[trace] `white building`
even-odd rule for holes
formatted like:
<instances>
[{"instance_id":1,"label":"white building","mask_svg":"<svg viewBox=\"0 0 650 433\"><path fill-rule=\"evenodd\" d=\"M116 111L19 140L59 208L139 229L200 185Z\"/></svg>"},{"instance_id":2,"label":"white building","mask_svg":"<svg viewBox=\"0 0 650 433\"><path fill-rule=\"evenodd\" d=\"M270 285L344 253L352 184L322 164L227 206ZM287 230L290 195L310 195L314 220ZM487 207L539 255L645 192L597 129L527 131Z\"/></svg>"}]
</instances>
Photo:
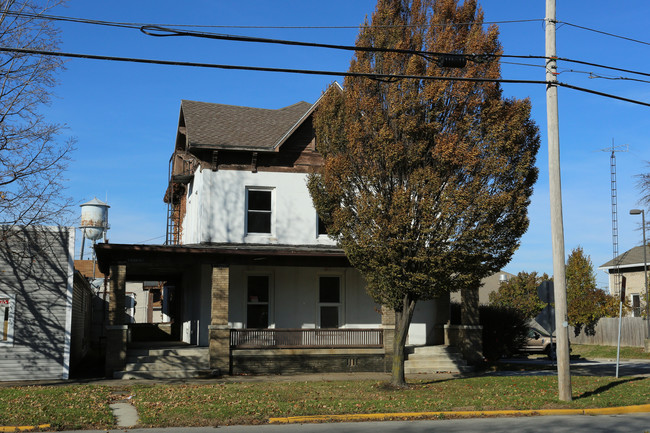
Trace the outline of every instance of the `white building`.
<instances>
[{"instance_id":1,"label":"white building","mask_svg":"<svg viewBox=\"0 0 650 433\"><path fill-rule=\"evenodd\" d=\"M302 102L280 109L264 109L188 101L183 100L181 106L175 149L170 160L170 180L164 199L169 204L166 246L98 244L96 252L104 272L123 273L125 280L164 280L174 285L176 309L169 313L177 327L171 333L185 343L210 347L210 367L233 372L259 372L294 371L384 370L390 356L393 324L366 293L364 280L358 271L350 266L344 254L324 232L307 189L307 177L322 164L322 158L316 151L311 115L318 105ZM415 312L408 339L410 345L442 344L444 324L448 315L448 299L420 302ZM108 370L120 369L120 362L109 360ZM119 316L112 324L117 327L125 322ZM114 281L114 290L124 290Z\"/></svg>"}]
</instances>

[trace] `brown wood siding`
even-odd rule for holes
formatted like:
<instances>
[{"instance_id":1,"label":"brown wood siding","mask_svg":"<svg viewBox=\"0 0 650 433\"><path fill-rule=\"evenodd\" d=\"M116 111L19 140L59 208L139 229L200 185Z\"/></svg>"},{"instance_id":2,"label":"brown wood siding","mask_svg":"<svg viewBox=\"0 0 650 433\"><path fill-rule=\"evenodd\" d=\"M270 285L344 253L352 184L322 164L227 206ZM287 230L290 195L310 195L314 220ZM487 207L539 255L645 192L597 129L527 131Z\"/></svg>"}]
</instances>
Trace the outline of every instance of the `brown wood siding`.
<instances>
[{"instance_id":1,"label":"brown wood siding","mask_svg":"<svg viewBox=\"0 0 650 433\"><path fill-rule=\"evenodd\" d=\"M312 173L323 165L323 158L315 149L315 138L311 118L309 118L294 132L280 148L275 151L264 152L225 150L218 150L218 170L235 170L246 171L279 172ZM197 149L195 154L201 161L203 167L211 167L212 157L212 151L207 149Z\"/></svg>"}]
</instances>

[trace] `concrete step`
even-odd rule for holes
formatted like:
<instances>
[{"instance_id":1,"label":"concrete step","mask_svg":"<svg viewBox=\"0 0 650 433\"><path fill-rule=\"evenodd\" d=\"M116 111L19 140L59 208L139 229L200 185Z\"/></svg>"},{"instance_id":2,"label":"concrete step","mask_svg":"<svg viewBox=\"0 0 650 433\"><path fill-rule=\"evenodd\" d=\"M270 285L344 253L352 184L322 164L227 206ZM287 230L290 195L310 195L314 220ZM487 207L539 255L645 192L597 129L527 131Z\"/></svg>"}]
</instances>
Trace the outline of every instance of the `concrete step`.
<instances>
[{"instance_id":1,"label":"concrete step","mask_svg":"<svg viewBox=\"0 0 650 433\"><path fill-rule=\"evenodd\" d=\"M429 367L446 366L466 366L467 364L464 360L460 360L460 361L448 359L436 360L417 359L413 360L409 359L405 361L405 366L423 368Z\"/></svg>"},{"instance_id":2,"label":"concrete step","mask_svg":"<svg viewBox=\"0 0 650 433\"><path fill-rule=\"evenodd\" d=\"M126 363L154 363L163 360L169 363L177 364L192 363L209 362L209 355L207 351L205 353L194 355L177 355L155 356L150 355L142 356L132 356L129 354L126 359Z\"/></svg>"},{"instance_id":3,"label":"concrete step","mask_svg":"<svg viewBox=\"0 0 650 433\"><path fill-rule=\"evenodd\" d=\"M447 355L451 354L460 355L460 353L457 348L449 346L439 345L433 346L405 346L405 353L409 355L413 354L422 355Z\"/></svg>"},{"instance_id":4,"label":"concrete step","mask_svg":"<svg viewBox=\"0 0 650 433\"><path fill-rule=\"evenodd\" d=\"M405 373L415 374L418 373L427 373L450 372L456 373L472 371L474 368L467 366L466 362L456 348L447 346L411 346L406 348Z\"/></svg>"},{"instance_id":5,"label":"concrete step","mask_svg":"<svg viewBox=\"0 0 650 433\"><path fill-rule=\"evenodd\" d=\"M440 366L432 368L419 368L407 367L405 364L405 374L422 374L445 373L463 373L472 372L474 369L470 366Z\"/></svg>"},{"instance_id":6,"label":"concrete step","mask_svg":"<svg viewBox=\"0 0 650 433\"><path fill-rule=\"evenodd\" d=\"M122 371L114 373L114 378L117 379L182 379L205 378L216 377L212 370L180 370L163 371Z\"/></svg>"},{"instance_id":7,"label":"concrete step","mask_svg":"<svg viewBox=\"0 0 650 433\"><path fill-rule=\"evenodd\" d=\"M144 379L191 378L210 377L212 373L209 367L209 351L207 347L184 346L185 345L173 346L165 345L161 347L132 347L127 350L127 361L124 371L114 373L114 378L129 379L139 378Z\"/></svg>"},{"instance_id":8,"label":"concrete step","mask_svg":"<svg viewBox=\"0 0 650 433\"><path fill-rule=\"evenodd\" d=\"M129 348L127 351L127 356L131 357L144 356L160 357L161 356L200 356L208 353L208 347L178 346L180 347L151 348Z\"/></svg>"},{"instance_id":9,"label":"concrete step","mask_svg":"<svg viewBox=\"0 0 650 433\"><path fill-rule=\"evenodd\" d=\"M168 359L160 359L154 362L144 363L127 363L124 370L128 372L143 371L156 371L187 370L209 369L209 362L205 361L189 362L175 362Z\"/></svg>"}]
</instances>

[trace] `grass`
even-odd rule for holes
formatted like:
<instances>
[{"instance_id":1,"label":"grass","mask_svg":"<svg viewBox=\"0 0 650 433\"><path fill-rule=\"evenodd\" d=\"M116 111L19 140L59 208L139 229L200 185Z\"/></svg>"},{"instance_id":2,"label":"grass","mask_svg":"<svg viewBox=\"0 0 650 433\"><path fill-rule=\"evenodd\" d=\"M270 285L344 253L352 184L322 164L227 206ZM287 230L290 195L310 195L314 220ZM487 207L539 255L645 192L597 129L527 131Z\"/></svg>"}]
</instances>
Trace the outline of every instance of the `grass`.
<instances>
[{"instance_id":1,"label":"grass","mask_svg":"<svg viewBox=\"0 0 650 433\"><path fill-rule=\"evenodd\" d=\"M617 346L584 345L572 344L571 347L572 351L571 352L572 355L579 355L585 359L593 359L600 358L615 359L617 355ZM650 359L650 353L646 353L643 348L637 347L620 347L620 359Z\"/></svg>"},{"instance_id":2,"label":"grass","mask_svg":"<svg viewBox=\"0 0 650 433\"><path fill-rule=\"evenodd\" d=\"M0 388L0 426L16 426L50 424L52 429L110 428L113 424L113 417L109 408L111 389L105 386L73 385L71 386L33 386Z\"/></svg>"},{"instance_id":3,"label":"grass","mask_svg":"<svg viewBox=\"0 0 650 433\"><path fill-rule=\"evenodd\" d=\"M279 417L324 414L350 414L474 410L574 408L591 408L646 404L650 399L650 378L630 377L616 379L611 377L572 377L574 401L566 403L557 400L557 379L552 376L478 377L410 383L409 389L395 390L378 381L284 382L264 382L190 385L164 384L146 385L126 383L115 389L105 386L80 385L57 387L24 387L0 388L0 426L51 424L53 429L109 429L113 422L108 405L116 396L112 393L116 391L133 395L131 401L139 412L141 425L145 427L207 426L266 423L270 417Z\"/></svg>"},{"instance_id":4,"label":"grass","mask_svg":"<svg viewBox=\"0 0 650 433\"><path fill-rule=\"evenodd\" d=\"M162 385L134 387L134 402L144 426L198 426L265 423L270 417L298 416L324 414L348 414L475 410L569 408L606 407L645 404L650 400L650 378L575 377L573 381L574 402L560 403L557 397L557 378L550 376L531 377L481 377L412 383L408 390L396 390L386 387L383 382L369 381L268 383L199 385Z\"/></svg>"}]
</instances>

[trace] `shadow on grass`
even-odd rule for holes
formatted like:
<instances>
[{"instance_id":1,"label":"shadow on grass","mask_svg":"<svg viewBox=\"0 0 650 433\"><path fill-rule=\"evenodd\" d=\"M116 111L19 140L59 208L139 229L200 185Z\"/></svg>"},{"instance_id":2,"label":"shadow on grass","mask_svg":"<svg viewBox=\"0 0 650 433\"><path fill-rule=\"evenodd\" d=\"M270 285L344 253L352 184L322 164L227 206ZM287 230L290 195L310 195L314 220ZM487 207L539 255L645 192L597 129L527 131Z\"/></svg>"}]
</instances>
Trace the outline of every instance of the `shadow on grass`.
<instances>
[{"instance_id":1,"label":"shadow on grass","mask_svg":"<svg viewBox=\"0 0 650 433\"><path fill-rule=\"evenodd\" d=\"M646 379L643 377L634 377L627 379L619 380L600 387L592 391L586 392L575 398L578 400L591 397L600 394L613 388L619 385L632 382Z\"/></svg>"}]
</instances>

